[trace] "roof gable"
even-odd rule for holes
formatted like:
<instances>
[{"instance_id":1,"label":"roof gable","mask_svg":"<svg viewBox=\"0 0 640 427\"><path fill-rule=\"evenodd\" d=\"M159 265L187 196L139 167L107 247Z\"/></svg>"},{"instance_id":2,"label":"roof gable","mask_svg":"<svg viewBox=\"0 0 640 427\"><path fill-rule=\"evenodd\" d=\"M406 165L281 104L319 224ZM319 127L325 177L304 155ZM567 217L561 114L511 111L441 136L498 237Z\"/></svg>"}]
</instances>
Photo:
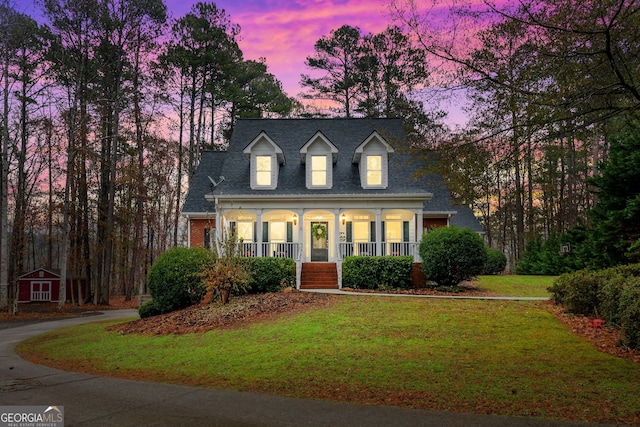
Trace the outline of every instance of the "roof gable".
<instances>
[{"instance_id":1,"label":"roof gable","mask_svg":"<svg viewBox=\"0 0 640 427\"><path fill-rule=\"evenodd\" d=\"M324 143L328 147L328 151L332 154L332 159L334 163L336 163L339 150L321 131L318 131L304 144L300 150L300 154L301 162L304 163L306 162L306 155L310 147L318 143Z\"/></svg>"},{"instance_id":2,"label":"roof gable","mask_svg":"<svg viewBox=\"0 0 640 427\"><path fill-rule=\"evenodd\" d=\"M362 155L365 150L370 147L375 146L379 149L375 151L390 153L392 153L395 151L377 131L374 131L355 149L353 159L353 163L359 163Z\"/></svg>"},{"instance_id":3,"label":"roof gable","mask_svg":"<svg viewBox=\"0 0 640 427\"><path fill-rule=\"evenodd\" d=\"M281 147L270 138L268 134L264 131L262 131L244 148L243 152L249 159L251 155L256 149L262 148L266 148L270 151L275 152L277 158L280 165L285 165L285 156Z\"/></svg>"}]
</instances>

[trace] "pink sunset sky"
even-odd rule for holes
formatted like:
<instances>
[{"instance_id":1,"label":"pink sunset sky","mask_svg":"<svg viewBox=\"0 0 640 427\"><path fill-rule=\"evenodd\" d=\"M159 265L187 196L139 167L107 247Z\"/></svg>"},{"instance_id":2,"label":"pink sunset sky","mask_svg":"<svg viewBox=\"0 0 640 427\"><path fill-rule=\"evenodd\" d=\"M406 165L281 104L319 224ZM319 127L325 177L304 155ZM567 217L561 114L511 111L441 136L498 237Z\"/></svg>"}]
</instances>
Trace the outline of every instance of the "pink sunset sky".
<instances>
[{"instance_id":1,"label":"pink sunset sky","mask_svg":"<svg viewBox=\"0 0 640 427\"><path fill-rule=\"evenodd\" d=\"M290 96L296 96L300 91L299 83L301 73L309 73L304 64L305 58L313 54L313 46L318 39L345 24L360 27L364 33L383 31L392 20L389 10L389 0L217 0L216 5L227 12L233 22L241 25L241 35L240 46L247 59L265 58L270 71L283 83L283 87ZM179 17L188 12L196 1L192 0L165 0L172 17Z\"/></svg>"},{"instance_id":2,"label":"pink sunset sky","mask_svg":"<svg viewBox=\"0 0 640 427\"><path fill-rule=\"evenodd\" d=\"M391 0L213 0L217 7L226 11L232 22L241 26L240 39L239 43L246 59L254 59L265 58L270 73L276 76L289 96L297 96L302 90L299 84L302 73L313 74L304 64L307 56L313 55L315 43L318 39L345 24L359 27L363 33L378 33L394 22L390 7ZM429 17L444 16L449 7L456 0L416 0L416 4L429 9ZM198 0L165 0L170 18L178 18L184 16ZM440 107L450 112L450 119L459 124L465 120L454 118L463 116L460 110L460 100L443 102ZM38 0L19 0L16 8L37 18L39 12L34 5ZM463 0L463 4L481 4L483 0Z\"/></svg>"}]
</instances>

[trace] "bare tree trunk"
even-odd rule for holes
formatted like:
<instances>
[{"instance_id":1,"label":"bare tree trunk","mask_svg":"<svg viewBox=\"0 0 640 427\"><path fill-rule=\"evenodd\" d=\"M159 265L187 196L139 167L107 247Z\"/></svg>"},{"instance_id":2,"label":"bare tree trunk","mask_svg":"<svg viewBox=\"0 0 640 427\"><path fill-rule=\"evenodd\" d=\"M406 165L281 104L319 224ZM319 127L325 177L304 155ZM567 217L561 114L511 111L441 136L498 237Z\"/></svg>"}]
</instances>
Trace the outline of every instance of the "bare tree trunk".
<instances>
[{"instance_id":1,"label":"bare tree trunk","mask_svg":"<svg viewBox=\"0 0 640 427\"><path fill-rule=\"evenodd\" d=\"M67 167L65 182L64 199L63 214L62 241L60 253L60 280L58 308L60 309L64 308L66 297L66 290L68 263L70 244L70 188L74 173L73 168L74 158L76 154L75 147L75 140L76 108L77 99L75 94L70 97L74 101L69 103L70 107L68 129Z\"/></svg>"},{"instance_id":2,"label":"bare tree trunk","mask_svg":"<svg viewBox=\"0 0 640 427\"><path fill-rule=\"evenodd\" d=\"M8 274L9 270L8 237L8 180L9 172L8 157L9 135L8 127L9 121L9 80L8 65L4 57L5 62L3 65L3 79L4 83L3 94L3 110L2 123L0 123L2 144L0 161L1 165L0 188L1 197L0 204L0 287L0 310L7 310L9 306L9 287Z\"/></svg>"},{"instance_id":3,"label":"bare tree trunk","mask_svg":"<svg viewBox=\"0 0 640 427\"><path fill-rule=\"evenodd\" d=\"M144 260L144 247L142 244L143 237L144 207L145 191L144 172L144 136L140 100L139 71L140 73L139 60L139 48L135 53L135 64L133 78L133 88L134 116L136 133L137 151L137 158L135 208L136 213L134 229L134 235L133 250L128 282L125 288L125 300L130 302L136 281L142 282L141 278L138 273L141 270L139 265L140 260ZM138 284L138 290L142 286Z\"/></svg>"},{"instance_id":4,"label":"bare tree trunk","mask_svg":"<svg viewBox=\"0 0 640 427\"><path fill-rule=\"evenodd\" d=\"M47 268L53 268L53 208L54 210L53 201L54 186L53 179L53 160L52 153L53 149L52 142L53 125L50 119L45 119L45 128L48 154L48 197L47 220L48 235L47 244Z\"/></svg>"},{"instance_id":5,"label":"bare tree trunk","mask_svg":"<svg viewBox=\"0 0 640 427\"><path fill-rule=\"evenodd\" d=\"M181 74L180 89L179 120L179 130L177 174L174 220L174 224L173 245L174 247L178 245L179 217L180 209L182 177L183 172L182 168L184 159L183 139L184 123L184 113L183 109L184 105L184 92L183 87L182 76Z\"/></svg>"}]
</instances>

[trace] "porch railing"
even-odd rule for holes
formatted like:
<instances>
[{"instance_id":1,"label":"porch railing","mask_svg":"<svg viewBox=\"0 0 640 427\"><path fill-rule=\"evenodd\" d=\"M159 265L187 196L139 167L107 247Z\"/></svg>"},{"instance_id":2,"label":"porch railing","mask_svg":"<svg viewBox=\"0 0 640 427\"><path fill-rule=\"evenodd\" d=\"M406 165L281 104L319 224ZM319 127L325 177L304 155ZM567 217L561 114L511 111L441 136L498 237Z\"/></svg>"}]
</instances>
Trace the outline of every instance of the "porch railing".
<instances>
[{"instance_id":1,"label":"porch railing","mask_svg":"<svg viewBox=\"0 0 640 427\"><path fill-rule=\"evenodd\" d=\"M417 242L383 242L380 247L380 253L378 253L378 244L375 242L341 242L338 246L339 256L341 260L348 256L413 256L414 260L419 261L418 244Z\"/></svg>"},{"instance_id":2,"label":"porch railing","mask_svg":"<svg viewBox=\"0 0 640 427\"><path fill-rule=\"evenodd\" d=\"M262 257L291 258L297 260L300 254L301 244L292 242L262 242Z\"/></svg>"},{"instance_id":3,"label":"porch railing","mask_svg":"<svg viewBox=\"0 0 640 427\"><path fill-rule=\"evenodd\" d=\"M246 243L242 242L241 254L246 257L266 257L287 258L291 258L295 260L299 259L301 251L301 244L293 242L264 242L259 244L255 242L250 242ZM258 247L262 250L258 253Z\"/></svg>"}]
</instances>

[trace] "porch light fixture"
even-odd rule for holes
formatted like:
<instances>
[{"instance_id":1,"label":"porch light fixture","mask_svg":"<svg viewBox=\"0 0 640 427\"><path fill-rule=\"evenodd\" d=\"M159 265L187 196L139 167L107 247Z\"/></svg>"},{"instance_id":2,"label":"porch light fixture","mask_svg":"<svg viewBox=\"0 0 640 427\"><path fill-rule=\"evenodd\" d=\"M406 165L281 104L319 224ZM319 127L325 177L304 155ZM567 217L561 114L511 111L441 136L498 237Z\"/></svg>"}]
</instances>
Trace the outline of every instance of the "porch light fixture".
<instances>
[{"instance_id":1,"label":"porch light fixture","mask_svg":"<svg viewBox=\"0 0 640 427\"><path fill-rule=\"evenodd\" d=\"M297 223L298 218L297 214L294 214L293 217L293 224L294 226L298 224Z\"/></svg>"},{"instance_id":2,"label":"porch light fixture","mask_svg":"<svg viewBox=\"0 0 640 427\"><path fill-rule=\"evenodd\" d=\"M341 215L341 219L342 225L345 225L346 223L346 216L344 213Z\"/></svg>"}]
</instances>

